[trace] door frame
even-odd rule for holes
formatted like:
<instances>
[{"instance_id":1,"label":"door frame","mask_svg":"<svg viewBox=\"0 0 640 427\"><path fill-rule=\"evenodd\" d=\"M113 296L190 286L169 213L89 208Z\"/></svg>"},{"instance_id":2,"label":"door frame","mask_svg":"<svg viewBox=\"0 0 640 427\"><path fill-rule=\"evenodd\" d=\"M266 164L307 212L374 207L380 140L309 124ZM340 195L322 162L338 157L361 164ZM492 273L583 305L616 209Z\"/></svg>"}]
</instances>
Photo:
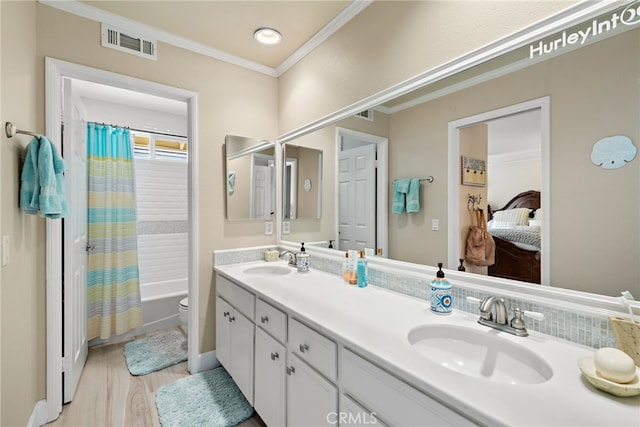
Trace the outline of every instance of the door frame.
<instances>
[{"instance_id":1,"label":"door frame","mask_svg":"<svg viewBox=\"0 0 640 427\"><path fill-rule=\"evenodd\" d=\"M335 155L334 164L338 165L341 140L341 136L349 136L354 137L371 144L376 144L376 219L376 248L373 250L382 249L382 257L388 257L388 138L336 126L335 149ZM335 235L339 237L339 215L338 172L336 169L334 178L335 198Z\"/></svg>"},{"instance_id":2,"label":"door frame","mask_svg":"<svg viewBox=\"0 0 640 427\"><path fill-rule=\"evenodd\" d=\"M538 109L541 111L541 156L542 178L541 205L546 213L551 211L550 180L550 97L546 96L449 122L448 127L448 255L448 268L455 269L458 264L461 252L459 206L461 166L460 155L460 129L466 127L503 117L515 114ZM550 274L551 270L550 261L551 240L550 215L543 215L541 231L541 285L550 285Z\"/></svg>"},{"instance_id":3,"label":"door frame","mask_svg":"<svg viewBox=\"0 0 640 427\"><path fill-rule=\"evenodd\" d=\"M188 136L190 143L188 154L188 188L189 246L188 289L190 301L188 336L188 369L193 374L199 372L200 364L197 340L199 336L198 313L198 247L197 142L197 93L190 91L52 58L45 57L45 110L46 134L56 136L61 134L61 92L62 77L80 79L178 100L186 102L188 111ZM46 224L46 368L46 398L47 422L55 420L62 411L62 289L62 221L47 219ZM54 145L61 152L61 144L58 137L54 137Z\"/></svg>"}]
</instances>

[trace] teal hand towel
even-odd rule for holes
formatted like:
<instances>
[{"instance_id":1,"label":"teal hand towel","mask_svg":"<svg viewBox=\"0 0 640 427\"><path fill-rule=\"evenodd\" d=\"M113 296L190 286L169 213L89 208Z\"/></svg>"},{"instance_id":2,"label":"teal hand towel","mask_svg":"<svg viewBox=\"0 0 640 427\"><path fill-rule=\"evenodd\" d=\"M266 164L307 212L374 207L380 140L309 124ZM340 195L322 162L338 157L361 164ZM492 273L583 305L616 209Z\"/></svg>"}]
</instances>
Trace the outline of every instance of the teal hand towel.
<instances>
[{"instance_id":1,"label":"teal hand towel","mask_svg":"<svg viewBox=\"0 0 640 427\"><path fill-rule=\"evenodd\" d=\"M64 175L65 167L64 160L60 157L51 141L44 137L40 137L40 148L38 154L38 176L40 188L39 204L40 210L40 216L53 219L62 218L67 215L68 211L64 185Z\"/></svg>"},{"instance_id":2,"label":"teal hand towel","mask_svg":"<svg viewBox=\"0 0 640 427\"><path fill-rule=\"evenodd\" d=\"M419 212L420 208L419 195L420 183L420 179L411 179L408 192L406 198L406 209L407 213L415 213Z\"/></svg>"},{"instance_id":3,"label":"teal hand towel","mask_svg":"<svg viewBox=\"0 0 640 427\"><path fill-rule=\"evenodd\" d=\"M28 214L36 214L39 210L39 204L40 188L38 174L38 160L39 140L35 137L26 148L27 152L21 175L20 197L19 198L21 210Z\"/></svg>"},{"instance_id":4,"label":"teal hand towel","mask_svg":"<svg viewBox=\"0 0 640 427\"><path fill-rule=\"evenodd\" d=\"M392 214L401 214L404 212L405 208L406 193L409 191L410 179L404 179L400 180L395 180L393 183L393 187L394 191L392 203Z\"/></svg>"}]
</instances>

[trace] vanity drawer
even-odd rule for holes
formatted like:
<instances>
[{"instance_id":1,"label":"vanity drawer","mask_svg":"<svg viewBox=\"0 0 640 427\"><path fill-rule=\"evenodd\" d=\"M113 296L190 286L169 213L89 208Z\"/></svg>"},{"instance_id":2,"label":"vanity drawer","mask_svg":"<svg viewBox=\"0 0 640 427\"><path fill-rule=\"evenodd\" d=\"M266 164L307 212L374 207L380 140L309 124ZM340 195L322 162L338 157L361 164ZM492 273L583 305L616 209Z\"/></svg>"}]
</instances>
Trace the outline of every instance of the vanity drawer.
<instances>
[{"instance_id":1,"label":"vanity drawer","mask_svg":"<svg viewBox=\"0 0 640 427\"><path fill-rule=\"evenodd\" d=\"M411 386L347 349L343 349L341 353L340 368L341 382L345 390L356 399L391 425L453 426L474 426L472 422L424 394Z\"/></svg>"},{"instance_id":2,"label":"vanity drawer","mask_svg":"<svg viewBox=\"0 0 640 427\"><path fill-rule=\"evenodd\" d=\"M274 337L279 341L283 343L286 341L286 329L287 315L283 312L264 301L257 298L256 303L255 323Z\"/></svg>"},{"instance_id":3,"label":"vanity drawer","mask_svg":"<svg viewBox=\"0 0 640 427\"><path fill-rule=\"evenodd\" d=\"M292 351L332 381L336 381L337 369L337 344L314 330L294 319L289 318L289 346Z\"/></svg>"},{"instance_id":4,"label":"vanity drawer","mask_svg":"<svg viewBox=\"0 0 640 427\"><path fill-rule=\"evenodd\" d=\"M255 299L254 295L229 280L221 275L217 275L216 285L217 293L238 310L250 319L254 319L255 305Z\"/></svg>"}]
</instances>

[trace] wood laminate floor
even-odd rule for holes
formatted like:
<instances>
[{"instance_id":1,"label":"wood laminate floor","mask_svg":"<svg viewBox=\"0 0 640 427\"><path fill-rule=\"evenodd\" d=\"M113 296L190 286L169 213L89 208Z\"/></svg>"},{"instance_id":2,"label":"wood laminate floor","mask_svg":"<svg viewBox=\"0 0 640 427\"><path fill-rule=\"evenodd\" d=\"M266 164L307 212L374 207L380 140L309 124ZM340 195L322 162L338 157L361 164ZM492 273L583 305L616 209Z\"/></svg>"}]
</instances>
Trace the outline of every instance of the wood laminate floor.
<instances>
[{"instance_id":1,"label":"wood laminate floor","mask_svg":"<svg viewBox=\"0 0 640 427\"><path fill-rule=\"evenodd\" d=\"M91 348L73 401L63 406L63 410L59 418L46 426L55 427L81 426L80 427L160 426L155 403L155 392L159 387L189 375L187 361L144 376L132 376L127 369L123 349L125 342L121 343L101 346ZM243 427L267 427L255 413L252 418L239 425Z\"/></svg>"}]
</instances>

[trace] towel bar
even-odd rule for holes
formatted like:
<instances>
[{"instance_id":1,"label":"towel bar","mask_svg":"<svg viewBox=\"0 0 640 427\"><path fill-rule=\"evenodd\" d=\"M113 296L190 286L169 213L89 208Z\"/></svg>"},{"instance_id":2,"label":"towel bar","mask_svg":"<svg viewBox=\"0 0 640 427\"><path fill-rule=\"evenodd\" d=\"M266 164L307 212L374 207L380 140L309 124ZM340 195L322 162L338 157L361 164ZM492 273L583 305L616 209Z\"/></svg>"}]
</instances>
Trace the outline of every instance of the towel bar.
<instances>
[{"instance_id":1,"label":"towel bar","mask_svg":"<svg viewBox=\"0 0 640 427\"><path fill-rule=\"evenodd\" d=\"M6 122L5 125L5 132L8 138L12 138L13 137L17 134L24 134L36 137L36 138L40 138L40 135L36 134L32 132L18 129L14 124L10 122Z\"/></svg>"}]
</instances>

